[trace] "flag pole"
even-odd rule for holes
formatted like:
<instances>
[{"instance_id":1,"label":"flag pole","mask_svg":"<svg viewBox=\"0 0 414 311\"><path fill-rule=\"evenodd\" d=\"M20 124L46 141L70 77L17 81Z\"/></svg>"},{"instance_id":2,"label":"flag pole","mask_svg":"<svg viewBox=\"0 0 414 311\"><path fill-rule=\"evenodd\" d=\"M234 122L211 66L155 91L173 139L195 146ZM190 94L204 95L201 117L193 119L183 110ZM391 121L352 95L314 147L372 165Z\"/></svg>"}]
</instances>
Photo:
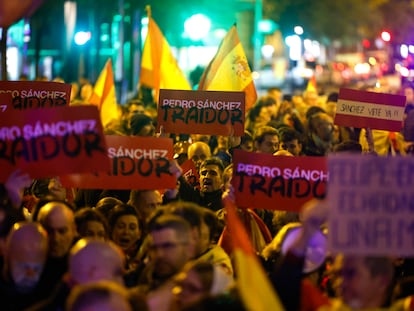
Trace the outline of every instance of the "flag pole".
<instances>
[{"instance_id":1,"label":"flag pole","mask_svg":"<svg viewBox=\"0 0 414 311\"><path fill-rule=\"evenodd\" d=\"M150 18L151 18L151 6L150 5L146 5L145 9L147 14L147 17Z\"/></svg>"}]
</instances>

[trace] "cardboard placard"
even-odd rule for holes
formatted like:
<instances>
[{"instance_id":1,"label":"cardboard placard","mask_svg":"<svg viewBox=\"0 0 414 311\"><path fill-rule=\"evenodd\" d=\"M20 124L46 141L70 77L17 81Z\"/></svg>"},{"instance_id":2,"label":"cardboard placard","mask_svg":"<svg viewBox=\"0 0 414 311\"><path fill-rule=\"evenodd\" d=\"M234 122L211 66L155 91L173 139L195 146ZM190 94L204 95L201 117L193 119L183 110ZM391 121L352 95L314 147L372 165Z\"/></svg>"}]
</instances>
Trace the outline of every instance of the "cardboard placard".
<instances>
[{"instance_id":1,"label":"cardboard placard","mask_svg":"<svg viewBox=\"0 0 414 311\"><path fill-rule=\"evenodd\" d=\"M245 109L245 92L205 91L167 90L162 88L160 91L158 109L158 126L162 125L166 133L193 134L229 135L242 136L244 133Z\"/></svg>"},{"instance_id":2,"label":"cardboard placard","mask_svg":"<svg viewBox=\"0 0 414 311\"><path fill-rule=\"evenodd\" d=\"M106 153L106 146L99 114L97 108L93 106L83 106L81 107L61 107L53 109L16 111L11 110L2 113L0 121L0 182L4 182L12 171L18 168L25 172L29 173L32 178L39 178L50 177L70 173L104 170L109 169L109 160Z\"/></svg>"},{"instance_id":3,"label":"cardboard placard","mask_svg":"<svg viewBox=\"0 0 414 311\"><path fill-rule=\"evenodd\" d=\"M61 181L64 186L69 187L77 187L87 189L140 189L144 190L157 189L168 189L176 187L176 178L169 171L169 162L173 157L173 143L171 139L167 138L124 136L106 135L107 153L111 161L111 168L107 171L94 174L89 174L61 176Z\"/></svg>"},{"instance_id":4,"label":"cardboard placard","mask_svg":"<svg viewBox=\"0 0 414 311\"><path fill-rule=\"evenodd\" d=\"M414 157L382 157L363 155L335 155L327 157L330 177L328 187L328 201L330 210L328 225L328 235L329 247L332 252L367 256L414 256Z\"/></svg>"},{"instance_id":5,"label":"cardboard placard","mask_svg":"<svg viewBox=\"0 0 414 311\"><path fill-rule=\"evenodd\" d=\"M0 112L4 112L8 110L14 110L21 111L29 109L37 109L68 106L70 102L71 84L54 82L36 81L0 81Z\"/></svg>"},{"instance_id":6,"label":"cardboard placard","mask_svg":"<svg viewBox=\"0 0 414 311\"><path fill-rule=\"evenodd\" d=\"M405 96L348 89L340 88L335 118L334 123L338 125L362 128L367 128L392 131L400 131L402 127L402 121L404 112L404 108L406 99Z\"/></svg>"},{"instance_id":7,"label":"cardboard placard","mask_svg":"<svg viewBox=\"0 0 414 311\"><path fill-rule=\"evenodd\" d=\"M313 198L321 198L325 196L328 177L325 157L304 157L274 156L269 154L253 153L239 150L235 150L233 158L233 171L232 184L234 188L236 199L236 204L241 207L246 207L264 209L278 210L299 211L302 205L309 200Z\"/></svg>"}]
</instances>

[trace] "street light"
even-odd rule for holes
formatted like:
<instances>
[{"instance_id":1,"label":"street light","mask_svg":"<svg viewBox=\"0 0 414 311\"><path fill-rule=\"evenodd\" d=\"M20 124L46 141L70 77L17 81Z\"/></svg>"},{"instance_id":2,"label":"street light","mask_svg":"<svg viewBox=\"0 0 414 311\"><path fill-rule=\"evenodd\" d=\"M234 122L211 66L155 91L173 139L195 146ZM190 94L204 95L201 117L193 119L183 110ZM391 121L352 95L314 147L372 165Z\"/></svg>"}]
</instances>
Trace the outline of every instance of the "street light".
<instances>
[{"instance_id":1,"label":"street light","mask_svg":"<svg viewBox=\"0 0 414 311\"><path fill-rule=\"evenodd\" d=\"M74 40L77 45L81 46L86 44L91 38L91 34L90 32L80 31L74 35Z\"/></svg>"},{"instance_id":2,"label":"street light","mask_svg":"<svg viewBox=\"0 0 414 311\"><path fill-rule=\"evenodd\" d=\"M85 44L89 42L91 38L91 32L83 31L78 31L74 36L74 41L80 48L79 63L78 72L78 76L80 77L84 77L85 75L85 57L84 52L85 54L84 48Z\"/></svg>"},{"instance_id":3,"label":"street light","mask_svg":"<svg viewBox=\"0 0 414 311\"><path fill-rule=\"evenodd\" d=\"M190 39L194 41L198 41L202 39L207 36L209 32L211 27L211 23L210 19L206 16L202 14L196 14L194 15L193 15L185 21L184 26L185 33L187 34Z\"/></svg>"}]
</instances>

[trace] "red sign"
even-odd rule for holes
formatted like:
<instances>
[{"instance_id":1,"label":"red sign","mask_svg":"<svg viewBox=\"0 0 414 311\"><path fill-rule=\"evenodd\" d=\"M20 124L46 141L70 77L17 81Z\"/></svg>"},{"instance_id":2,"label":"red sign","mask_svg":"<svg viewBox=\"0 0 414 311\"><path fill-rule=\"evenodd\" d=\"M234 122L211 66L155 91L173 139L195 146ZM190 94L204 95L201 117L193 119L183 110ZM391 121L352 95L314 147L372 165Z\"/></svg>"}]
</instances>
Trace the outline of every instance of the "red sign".
<instances>
[{"instance_id":1,"label":"red sign","mask_svg":"<svg viewBox=\"0 0 414 311\"><path fill-rule=\"evenodd\" d=\"M336 112L335 119L335 124L346 126L361 128L367 128L394 131L400 131L402 127L402 121L404 112L404 108L406 100L405 96L348 89L340 89Z\"/></svg>"},{"instance_id":2,"label":"red sign","mask_svg":"<svg viewBox=\"0 0 414 311\"><path fill-rule=\"evenodd\" d=\"M193 160L190 159L186 161L181 165L183 172L182 174L190 185L196 188L200 188L199 179L199 175L194 163Z\"/></svg>"},{"instance_id":3,"label":"red sign","mask_svg":"<svg viewBox=\"0 0 414 311\"><path fill-rule=\"evenodd\" d=\"M42 108L59 107L69 105L70 101L71 88L71 84L54 82L36 81L0 81L0 111L4 112L8 110L22 110Z\"/></svg>"},{"instance_id":4,"label":"red sign","mask_svg":"<svg viewBox=\"0 0 414 311\"><path fill-rule=\"evenodd\" d=\"M105 189L170 189L176 187L176 177L169 173L169 160L173 158L173 143L171 139L167 138L124 136L106 136L107 149L107 153L111 161L111 167L108 171L94 174L85 174L79 175L61 176L61 181L64 186L71 187Z\"/></svg>"},{"instance_id":5,"label":"red sign","mask_svg":"<svg viewBox=\"0 0 414 311\"><path fill-rule=\"evenodd\" d=\"M106 146L99 114L97 108L93 106L63 107L53 109L17 111L7 111L1 114L0 125L0 182L4 182L12 171L18 168L30 174L31 178L40 178L56 176L62 174L104 170L109 169L109 160L106 153Z\"/></svg>"},{"instance_id":6,"label":"red sign","mask_svg":"<svg viewBox=\"0 0 414 311\"><path fill-rule=\"evenodd\" d=\"M245 92L201 91L170 90L160 89L158 109L158 125L163 126L166 133L193 134L229 135L242 136L244 133L245 107Z\"/></svg>"},{"instance_id":7,"label":"red sign","mask_svg":"<svg viewBox=\"0 0 414 311\"><path fill-rule=\"evenodd\" d=\"M299 211L302 205L309 200L313 198L321 198L325 196L328 176L326 158L322 157L306 157L274 156L269 154L253 153L239 150L235 150L233 160L233 171L232 184L234 188L236 199L236 203L239 207L278 210Z\"/></svg>"}]
</instances>

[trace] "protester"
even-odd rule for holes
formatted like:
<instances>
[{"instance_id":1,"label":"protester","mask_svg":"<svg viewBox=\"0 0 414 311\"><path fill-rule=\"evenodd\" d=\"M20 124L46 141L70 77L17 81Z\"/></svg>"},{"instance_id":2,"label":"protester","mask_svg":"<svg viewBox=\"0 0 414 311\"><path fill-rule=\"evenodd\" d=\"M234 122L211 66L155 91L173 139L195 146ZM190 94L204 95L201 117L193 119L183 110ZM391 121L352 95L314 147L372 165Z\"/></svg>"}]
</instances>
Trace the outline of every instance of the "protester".
<instances>
[{"instance_id":1,"label":"protester","mask_svg":"<svg viewBox=\"0 0 414 311\"><path fill-rule=\"evenodd\" d=\"M46 263L48 244L46 231L39 224L26 222L18 222L13 227L8 236L5 252L4 259L1 263L0 286L0 298L2 310L13 311L21 310L44 298L48 295L50 288L41 282L41 277Z\"/></svg>"},{"instance_id":2,"label":"protester","mask_svg":"<svg viewBox=\"0 0 414 311\"><path fill-rule=\"evenodd\" d=\"M126 258L125 269L129 270L133 269L140 264L141 259L138 255L138 253L143 241L144 229L144 224L143 220L139 215L135 207L127 204L122 204L114 206L109 215L110 239L123 250Z\"/></svg>"},{"instance_id":3,"label":"protester","mask_svg":"<svg viewBox=\"0 0 414 311\"><path fill-rule=\"evenodd\" d=\"M54 311L63 310L67 299L73 288L79 285L92 284L101 281L108 281L116 283L120 286L124 286L123 279L123 272L124 258L122 253L117 246L110 242L93 239L81 239L71 248L68 263L69 267L68 274L61 278L57 286L52 288L50 296L46 299L38 303L28 310L33 311L37 310L40 311Z\"/></svg>"},{"instance_id":4,"label":"protester","mask_svg":"<svg viewBox=\"0 0 414 311\"><path fill-rule=\"evenodd\" d=\"M166 214L156 215L149 223L148 230L150 239L149 250L149 261L145 268L143 269L139 278L136 290L141 293L147 294L166 284L170 279L173 276L182 269L185 264L196 255L196 247L190 224L186 220L179 216Z\"/></svg>"},{"instance_id":5,"label":"protester","mask_svg":"<svg viewBox=\"0 0 414 311\"><path fill-rule=\"evenodd\" d=\"M102 240L108 239L109 233L108 223L104 215L103 215L97 210L93 208L86 207L77 211L75 214L75 221L78 233L80 237L87 238L94 238Z\"/></svg>"},{"instance_id":6,"label":"protester","mask_svg":"<svg viewBox=\"0 0 414 311\"><path fill-rule=\"evenodd\" d=\"M259 153L263 153L272 154L279 150L280 140L278 131L272 127L268 126L263 126L258 128L254 134L253 141L254 139L254 150Z\"/></svg>"},{"instance_id":7,"label":"protester","mask_svg":"<svg viewBox=\"0 0 414 311\"><path fill-rule=\"evenodd\" d=\"M174 295L172 303L172 310L180 310L191 305L208 295L214 296L226 293L234 284L233 277L219 266L206 262L189 262L174 279L174 286L172 290Z\"/></svg>"},{"instance_id":8,"label":"protester","mask_svg":"<svg viewBox=\"0 0 414 311\"><path fill-rule=\"evenodd\" d=\"M77 233L73 209L68 203L61 201L52 201L45 204L40 210L38 216L39 223L44 227L48 234L48 258L44 273L46 281L52 289L60 279L67 271L67 259L71 248L77 237Z\"/></svg>"},{"instance_id":9,"label":"protester","mask_svg":"<svg viewBox=\"0 0 414 311\"><path fill-rule=\"evenodd\" d=\"M182 169L177 165L175 161L170 161L170 172L176 175L179 179L180 185L179 183L178 196L174 199L179 199L196 203L202 206L207 207L213 211L217 211L223 207L221 199L223 191L223 177L224 167L220 159L211 157L201 163L199 168L200 180L200 190L196 189L189 185L182 175Z\"/></svg>"}]
</instances>

